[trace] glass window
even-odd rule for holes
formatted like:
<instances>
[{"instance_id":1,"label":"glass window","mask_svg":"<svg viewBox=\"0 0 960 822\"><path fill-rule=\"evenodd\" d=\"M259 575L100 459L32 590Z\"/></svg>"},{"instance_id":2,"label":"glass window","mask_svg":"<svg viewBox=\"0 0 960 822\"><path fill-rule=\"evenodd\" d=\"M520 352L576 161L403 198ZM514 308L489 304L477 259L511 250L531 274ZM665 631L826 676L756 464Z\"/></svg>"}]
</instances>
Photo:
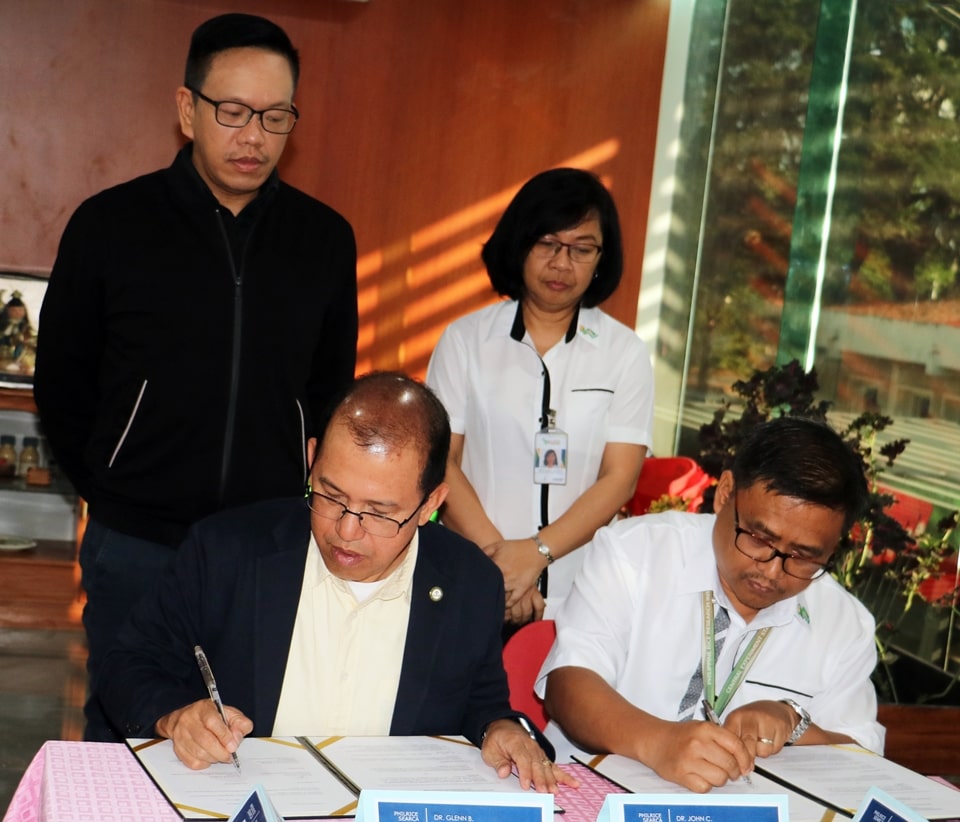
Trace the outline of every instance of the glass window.
<instances>
[{"instance_id":1,"label":"glass window","mask_svg":"<svg viewBox=\"0 0 960 822\"><path fill-rule=\"evenodd\" d=\"M960 185L960 18L922 0L856 4L848 0L784 0L773 4L730 0L725 4L697 2L693 16L677 171L658 344L658 393L664 370L680 380L674 451L696 455L696 434L735 380L795 357L817 369L823 398L832 401L838 425L868 409L894 418L887 438L909 437L912 441L887 474L892 486L948 510L960 504Z\"/></svg>"},{"instance_id":2,"label":"glass window","mask_svg":"<svg viewBox=\"0 0 960 822\"><path fill-rule=\"evenodd\" d=\"M960 505L960 18L949 5L907 0L870 3L851 0L780 0L776 3L694 0L676 153L675 175L656 342L658 413L654 442L662 454L668 440L674 453L697 456L699 427L710 420L735 381L794 358L818 371L819 399L832 402L831 420L839 428L866 410L893 418L879 442L905 437L910 443L881 478L892 490L932 506L934 519ZM954 668L960 663L960 639L945 648Z\"/></svg>"}]
</instances>

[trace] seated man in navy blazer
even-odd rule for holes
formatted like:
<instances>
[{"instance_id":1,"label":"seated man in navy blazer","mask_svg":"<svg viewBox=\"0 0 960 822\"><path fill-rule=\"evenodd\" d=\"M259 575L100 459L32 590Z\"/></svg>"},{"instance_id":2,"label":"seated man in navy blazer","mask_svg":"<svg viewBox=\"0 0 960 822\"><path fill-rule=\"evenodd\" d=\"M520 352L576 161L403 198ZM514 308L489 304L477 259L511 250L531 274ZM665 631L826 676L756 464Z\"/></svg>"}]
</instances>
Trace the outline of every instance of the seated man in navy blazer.
<instances>
[{"instance_id":1,"label":"seated man in navy blazer","mask_svg":"<svg viewBox=\"0 0 960 822\"><path fill-rule=\"evenodd\" d=\"M400 373L373 373L354 382L336 405L321 442L309 441L310 472L307 498L279 499L216 514L193 526L169 573L131 615L105 663L99 696L111 720L125 736L156 735L172 739L177 756L192 769L229 760L245 735L405 735L462 734L481 747L483 759L505 777L515 766L523 785L553 791L559 783L576 784L550 762L543 737L533 738L527 719L511 710L500 640L504 595L500 570L474 545L429 520L446 496L444 473L451 433L445 408L427 388ZM201 645L216 676L228 724L224 724L207 693L193 653Z\"/></svg>"}]
</instances>

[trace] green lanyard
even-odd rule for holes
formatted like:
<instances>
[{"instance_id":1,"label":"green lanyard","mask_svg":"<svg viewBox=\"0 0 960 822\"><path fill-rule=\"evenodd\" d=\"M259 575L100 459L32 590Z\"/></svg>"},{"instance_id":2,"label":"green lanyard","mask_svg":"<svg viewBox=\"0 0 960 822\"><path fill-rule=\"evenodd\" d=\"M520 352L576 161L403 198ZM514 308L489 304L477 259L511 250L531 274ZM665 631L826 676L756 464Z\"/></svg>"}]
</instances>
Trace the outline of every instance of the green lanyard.
<instances>
[{"instance_id":1,"label":"green lanyard","mask_svg":"<svg viewBox=\"0 0 960 822\"><path fill-rule=\"evenodd\" d=\"M701 599L703 626L701 670L704 684L704 693L706 701L713 709L717 716L721 715L755 661L772 628L768 627L759 630L754 636L732 670L719 694L715 690L716 684L715 620L712 591L702 591Z\"/></svg>"}]
</instances>

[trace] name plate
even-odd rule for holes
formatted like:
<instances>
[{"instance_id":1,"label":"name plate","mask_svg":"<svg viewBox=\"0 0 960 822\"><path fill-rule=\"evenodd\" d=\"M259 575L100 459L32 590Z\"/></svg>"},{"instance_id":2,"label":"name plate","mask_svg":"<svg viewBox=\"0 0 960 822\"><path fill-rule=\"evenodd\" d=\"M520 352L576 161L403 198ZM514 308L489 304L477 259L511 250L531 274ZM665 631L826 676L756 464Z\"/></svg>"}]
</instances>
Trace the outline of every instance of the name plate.
<instances>
[{"instance_id":1,"label":"name plate","mask_svg":"<svg viewBox=\"0 0 960 822\"><path fill-rule=\"evenodd\" d=\"M553 794L475 792L364 790L360 794L356 815L357 822L552 822L554 809Z\"/></svg>"},{"instance_id":2,"label":"name plate","mask_svg":"<svg viewBox=\"0 0 960 822\"><path fill-rule=\"evenodd\" d=\"M257 784L253 791L241 804L230 818L229 822L283 822L262 785Z\"/></svg>"},{"instance_id":3,"label":"name plate","mask_svg":"<svg viewBox=\"0 0 960 822\"><path fill-rule=\"evenodd\" d=\"M876 787L872 787L867 793L863 802L854 818L854 822L927 822L927 817L913 810Z\"/></svg>"},{"instance_id":4,"label":"name plate","mask_svg":"<svg viewBox=\"0 0 960 822\"><path fill-rule=\"evenodd\" d=\"M786 795L740 795L652 794L615 794L607 797L598 816L598 822L788 822L788 801Z\"/></svg>"}]
</instances>

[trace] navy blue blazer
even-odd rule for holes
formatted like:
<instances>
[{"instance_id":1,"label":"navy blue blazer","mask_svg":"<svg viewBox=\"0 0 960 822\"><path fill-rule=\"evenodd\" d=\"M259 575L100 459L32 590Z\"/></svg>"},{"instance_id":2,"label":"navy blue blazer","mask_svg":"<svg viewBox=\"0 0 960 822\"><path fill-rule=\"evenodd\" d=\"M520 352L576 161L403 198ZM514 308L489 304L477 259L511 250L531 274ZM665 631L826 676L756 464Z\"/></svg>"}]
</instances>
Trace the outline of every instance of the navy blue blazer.
<instances>
[{"instance_id":1,"label":"navy blue blazer","mask_svg":"<svg viewBox=\"0 0 960 822\"><path fill-rule=\"evenodd\" d=\"M192 649L201 644L214 670L223 702L238 708L254 722L253 736L270 736L275 718L300 594L309 535L309 511L304 499L281 499L223 512L194 525L168 573L130 615L103 667L99 697L108 716L123 736L153 736L156 721L168 713L207 696ZM509 690L502 662L501 630L504 611L503 579L498 567L473 544L437 524L421 526L407 635L390 735L462 734L478 745L486 726L495 719L520 716L509 707ZM538 734L538 742L552 755L547 742Z\"/></svg>"}]
</instances>

